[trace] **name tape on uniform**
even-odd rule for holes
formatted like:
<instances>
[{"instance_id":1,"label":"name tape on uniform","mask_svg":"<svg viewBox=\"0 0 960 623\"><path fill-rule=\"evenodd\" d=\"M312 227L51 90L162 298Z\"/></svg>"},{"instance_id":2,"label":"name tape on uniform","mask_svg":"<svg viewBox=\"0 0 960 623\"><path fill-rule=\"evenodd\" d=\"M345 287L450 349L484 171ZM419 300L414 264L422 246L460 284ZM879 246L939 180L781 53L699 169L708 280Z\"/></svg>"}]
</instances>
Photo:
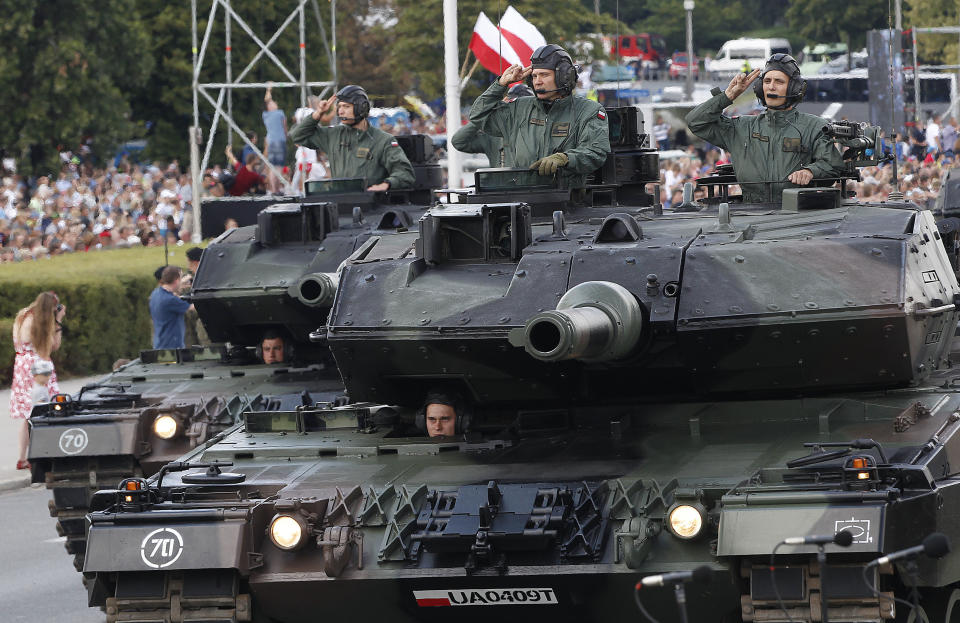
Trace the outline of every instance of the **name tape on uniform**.
<instances>
[{"instance_id":1,"label":"name tape on uniform","mask_svg":"<svg viewBox=\"0 0 960 623\"><path fill-rule=\"evenodd\" d=\"M496 589L469 589L445 590L412 591L419 607L455 606L482 606L505 605L557 605L558 601L552 588L500 588Z\"/></svg>"}]
</instances>

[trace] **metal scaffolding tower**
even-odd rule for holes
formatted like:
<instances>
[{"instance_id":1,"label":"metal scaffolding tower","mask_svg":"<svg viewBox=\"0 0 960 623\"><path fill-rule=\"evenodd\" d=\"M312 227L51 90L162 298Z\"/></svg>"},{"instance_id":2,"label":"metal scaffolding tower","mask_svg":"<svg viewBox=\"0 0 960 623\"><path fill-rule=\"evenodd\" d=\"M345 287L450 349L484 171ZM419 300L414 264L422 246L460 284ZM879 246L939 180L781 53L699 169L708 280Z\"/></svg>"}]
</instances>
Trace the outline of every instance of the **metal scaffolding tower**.
<instances>
[{"instance_id":1,"label":"metal scaffolding tower","mask_svg":"<svg viewBox=\"0 0 960 623\"><path fill-rule=\"evenodd\" d=\"M202 41L198 43L198 17L197 0L191 0L193 70L192 74L193 122L189 136L193 201L193 241L200 242L200 196L201 172L206 169L215 136L221 120L225 123L228 135L233 132L252 149L278 179L282 179L280 172L269 163L257 146L252 144L233 118L232 93L233 89L258 89L267 87L299 89L301 106L305 106L311 90L319 87L321 98L337 83L336 56L336 0L330 0L330 34L329 41L317 0L295 0L295 7L265 43L233 8L230 0L212 0ZM306 75L306 24L308 3L319 27L322 43L330 63L331 81L308 81ZM202 81L205 60L212 33L219 22L223 25L225 37L225 76L222 82ZM297 72L290 71L270 48L296 20L299 40L299 67ZM234 75L232 66L233 26L237 26L259 49L257 53L239 73ZM286 80L268 84L245 81L249 73L264 56L268 59L285 75ZM207 132L207 137L201 160L200 147L203 142L203 132L200 126L200 103L202 99L213 108L214 115Z\"/></svg>"}]
</instances>

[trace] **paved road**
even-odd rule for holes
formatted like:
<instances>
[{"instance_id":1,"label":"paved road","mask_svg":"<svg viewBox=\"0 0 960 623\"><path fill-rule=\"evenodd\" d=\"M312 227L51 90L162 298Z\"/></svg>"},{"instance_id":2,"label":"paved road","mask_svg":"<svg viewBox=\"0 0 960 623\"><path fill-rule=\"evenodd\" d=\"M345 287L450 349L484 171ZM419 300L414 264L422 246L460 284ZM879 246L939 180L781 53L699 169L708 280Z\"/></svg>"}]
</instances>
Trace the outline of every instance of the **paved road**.
<instances>
[{"instance_id":1,"label":"paved road","mask_svg":"<svg viewBox=\"0 0 960 623\"><path fill-rule=\"evenodd\" d=\"M0 494L0 589L1 619L5 622L47 623L53 621L69 621L73 623L104 623L105 617L99 609L87 607L86 592L82 586L80 574L74 570L71 557L66 554L61 539L56 538L55 520L48 515L47 504L50 494L46 489L30 487Z\"/></svg>"}]
</instances>

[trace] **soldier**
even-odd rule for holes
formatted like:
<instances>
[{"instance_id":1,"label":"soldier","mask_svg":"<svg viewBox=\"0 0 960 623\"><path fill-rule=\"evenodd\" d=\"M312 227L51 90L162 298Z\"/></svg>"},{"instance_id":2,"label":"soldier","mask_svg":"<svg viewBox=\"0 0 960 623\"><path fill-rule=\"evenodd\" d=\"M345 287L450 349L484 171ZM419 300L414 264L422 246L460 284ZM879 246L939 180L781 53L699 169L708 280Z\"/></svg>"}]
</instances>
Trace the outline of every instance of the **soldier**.
<instances>
[{"instance_id":1,"label":"soldier","mask_svg":"<svg viewBox=\"0 0 960 623\"><path fill-rule=\"evenodd\" d=\"M264 334L261 340L259 352L261 358L264 364L289 363L285 361L286 349L283 335L275 330L268 330Z\"/></svg>"},{"instance_id":2,"label":"soldier","mask_svg":"<svg viewBox=\"0 0 960 623\"><path fill-rule=\"evenodd\" d=\"M483 153L487 155L491 167L513 167L513 162L507 158L512 155L512 151L503 138L490 135L480 130L477 125L469 122L455 133L450 141L457 150L467 153ZM535 93L526 85L521 83L511 86L502 100L506 103L511 103L522 97L531 97Z\"/></svg>"},{"instance_id":3,"label":"soldier","mask_svg":"<svg viewBox=\"0 0 960 623\"><path fill-rule=\"evenodd\" d=\"M551 44L537 48L531 58L531 66L525 69L520 65L512 66L474 102L469 114L469 120L490 135L509 139L505 160L519 167L527 166L543 175L559 174L571 188L583 188L587 175L602 165L610 151L606 113L598 103L571 94L577 80L577 67L567 52L557 45ZM537 97L521 98L510 104L502 102L508 84L528 79Z\"/></svg>"},{"instance_id":4,"label":"soldier","mask_svg":"<svg viewBox=\"0 0 960 623\"><path fill-rule=\"evenodd\" d=\"M713 97L692 110L686 118L690 130L699 137L730 152L737 178L743 189L744 202L778 201L787 182L804 187L814 178L832 177L838 175L844 163L836 147L822 132L823 118L797 111L795 106L802 100L806 87L797 63L790 55L779 53L771 56L763 69L734 76L725 91L716 90ZM760 80L754 84L754 92L766 111L760 115L730 118L721 112L749 87L759 76ZM763 182L771 182L769 192Z\"/></svg>"},{"instance_id":5,"label":"soldier","mask_svg":"<svg viewBox=\"0 0 960 623\"><path fill-rule=\"evenodd\" d=\"M289 137L294 143L326 152L333 178L365 178L370 192L379 192L394 188L407 188L414 184L414 172L411 164L393 136L369 124L370 101L365 91L360 86L348 85L326 100L322 100L312 115L308 115L290 130ZM340 118L340 125L327 128L335 113ZM337 104L335 110L332 105L336 99Z\"/></svg>"},{"instance_id":6,"label":"soldier","mask_svg":"<svg viewBox=\"0 0 960 623\"><path fill-rule=\"evenodd\" d=\"M466 402L460 394L439 388L431 388L427 393L423 406L418 414L418 426L427 433L428 437L449 437L468 432L470 419Z\"/></svg>"}]
</instances>

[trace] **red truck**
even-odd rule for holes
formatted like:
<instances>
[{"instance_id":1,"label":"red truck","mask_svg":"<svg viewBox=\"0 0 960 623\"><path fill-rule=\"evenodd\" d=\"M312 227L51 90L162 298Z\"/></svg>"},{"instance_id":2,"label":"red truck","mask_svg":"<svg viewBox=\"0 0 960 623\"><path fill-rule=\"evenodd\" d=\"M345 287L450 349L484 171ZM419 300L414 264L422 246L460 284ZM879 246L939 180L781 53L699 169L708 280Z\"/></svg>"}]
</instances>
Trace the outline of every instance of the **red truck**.
<instances>
[{"instance_id":1,"label":"red truck","mask_svg":"<svg viewBox=\"0 0 960 623\"><path fill-rule=\"evenodd\" d=\"M620 58L620 62L635 65L646 74L658 74L665 66L667 55L665 41L661 35L650 33L641 33L611 38L609 48L611 58Z\"/></svg>"}]
</instances>

